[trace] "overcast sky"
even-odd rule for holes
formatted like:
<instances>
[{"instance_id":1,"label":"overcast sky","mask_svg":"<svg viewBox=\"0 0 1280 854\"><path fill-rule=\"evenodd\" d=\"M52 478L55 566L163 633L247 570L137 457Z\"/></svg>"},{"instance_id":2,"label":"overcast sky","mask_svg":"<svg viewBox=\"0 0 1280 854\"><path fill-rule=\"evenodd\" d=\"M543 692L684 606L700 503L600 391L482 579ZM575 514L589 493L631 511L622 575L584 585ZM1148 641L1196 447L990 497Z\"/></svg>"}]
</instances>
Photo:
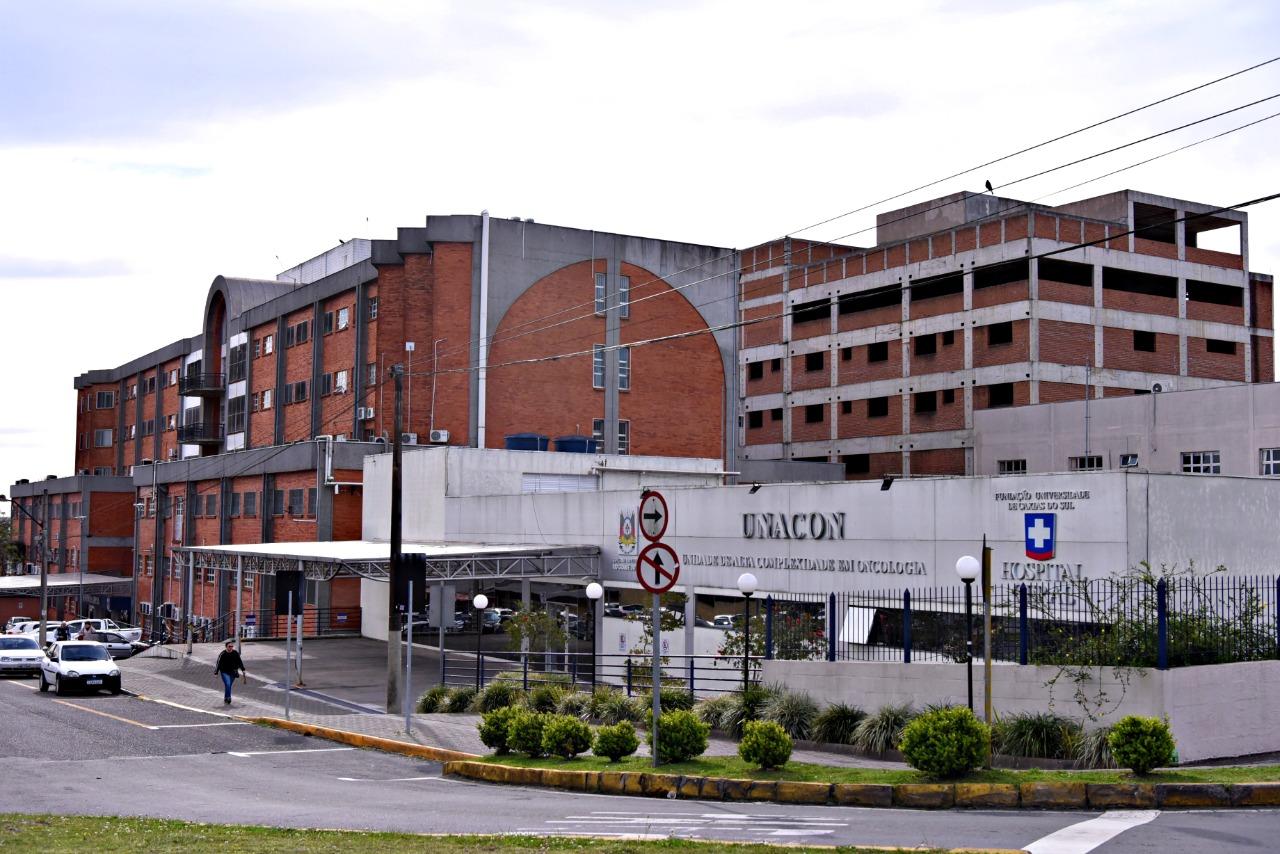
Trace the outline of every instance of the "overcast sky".
<instances>
[{"instance_id":1,"label":"overcast sky","mask_svg":"<svg viewBox=\"0 0 1280 854\"><path fill-rule=\"evenodd\" d=\"M0 491L21 477L73 474L75 375L111 367L197 331L209 283L218 274L267 278L352 236L385 238L431 214L479 213L730 247L753 245L1280 54L1280 5L1273 2L861 2L448 2L444 0L285 2L6 2L0 36L0 342L5 392L0 414ZM993 181L1003 195L1056 203L1129 187L1223 206L1280 191L1280 118L1057 196L1054 191L1280 110L1280 99L1040 178L1003 187L1024 176L1280 92L1279 63L884 207L894 207ZM1251 209L1250 268L1273 274L1280 259L1280 201ZM871 244L874 209L804 235Z\"/></svg>"}]
</instances>

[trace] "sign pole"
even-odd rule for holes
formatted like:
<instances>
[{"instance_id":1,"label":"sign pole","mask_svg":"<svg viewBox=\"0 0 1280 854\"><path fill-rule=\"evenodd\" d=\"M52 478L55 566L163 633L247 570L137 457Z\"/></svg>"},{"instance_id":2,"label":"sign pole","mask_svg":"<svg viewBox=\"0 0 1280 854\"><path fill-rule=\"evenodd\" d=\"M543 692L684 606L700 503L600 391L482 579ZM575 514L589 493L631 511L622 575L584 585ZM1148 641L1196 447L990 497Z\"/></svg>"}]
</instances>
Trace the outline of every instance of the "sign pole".
<instances>
[{"instance_id":1,"label":"sign pole","mask_svg":"<svg viewBox=\"0 0 1280 854\"><path fill-rule=\"evenodd\" d=\"M983 591L984 647L984 718L989 727L993 719L992 684L992 621L991 608L992 586L992 549L987 546L984 534L981 564Z\"/></svg>"},{"instance_id":2,"label":"sign pole","mask_svg":"<svg viewBox=\"0 0 1280 854\"><path fill-rule=\"evenodd\" d=\"M652 618L653 653L652 668L652 755L653 767L659 767L659 719L661 712L660 700L661 686L661 648L660 593L653 593Z\"/></svg>"},{"instance_id":3,"label":"sign pole","mask_svg":"<svg viewBox=\"0 0 1280 854\"><path fill-rule=\"evenodd\" d=\"M291 642L291 636L293 617L293 590L287 592L288 610L286 624L286 635L285 664L286 670L284 683L285 689L285 718L290 719L290 686L292 679Z\"/></svg>"},{"instance_id":4,"label":"sign pole","mask_svg":"<svg viewBox=\"0 0 1280 854\"><path fill-rule=\"evenodd\" d=\"M405 655L406 664L405 671L405 689L403 693L403 705L406 734L412 734L411 721L412 704L410 699L411 693L412 658L414 602L413 595L413 581L411 577L408 581L408 614Z\"/></svg>"}]
</instances>

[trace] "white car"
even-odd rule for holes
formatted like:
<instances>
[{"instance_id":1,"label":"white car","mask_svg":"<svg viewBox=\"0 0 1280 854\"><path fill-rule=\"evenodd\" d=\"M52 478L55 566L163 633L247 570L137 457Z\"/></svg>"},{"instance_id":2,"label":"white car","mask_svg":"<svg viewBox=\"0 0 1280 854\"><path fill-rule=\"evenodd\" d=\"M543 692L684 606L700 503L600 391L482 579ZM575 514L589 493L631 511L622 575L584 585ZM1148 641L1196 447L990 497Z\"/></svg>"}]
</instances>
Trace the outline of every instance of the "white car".
<instances>
[{"instance_id":1,"label":"white car","mask_svg":"<svg viewBox=\"0 0 1280 854\"><path fill-rule=\"evenodd\" d=\"M141 641L142 627L128 627L122 626L109 619L96 618L70 620L67 624L72 638L76 636L84 625L88 624L92 631L117 633L130 641Z\"/></svg>"},{"instance_id":2,"label":"white car","mask_svg":"<svg viewBox=\"0 0 1280 854\"><path fill-rule=\"evenodd\" d=\"M87 641L64 641L52 643L40 671L40 691L47 692L52 686L60 696L73 688L94 692L105 688L113 694L119 694L121 690L121 675L105 644Z\"/></svg>"},{"instance_id":3,"label":"white car","mask_svg":"<svg viewBox=\"0 0 1280 854\"><path fill-rule=\"evenodd\" d=\"M0 673L22 673L28 675L38 675L45 658L35 639L17 636L0 636Z\"/></svg>"}]
</instances>

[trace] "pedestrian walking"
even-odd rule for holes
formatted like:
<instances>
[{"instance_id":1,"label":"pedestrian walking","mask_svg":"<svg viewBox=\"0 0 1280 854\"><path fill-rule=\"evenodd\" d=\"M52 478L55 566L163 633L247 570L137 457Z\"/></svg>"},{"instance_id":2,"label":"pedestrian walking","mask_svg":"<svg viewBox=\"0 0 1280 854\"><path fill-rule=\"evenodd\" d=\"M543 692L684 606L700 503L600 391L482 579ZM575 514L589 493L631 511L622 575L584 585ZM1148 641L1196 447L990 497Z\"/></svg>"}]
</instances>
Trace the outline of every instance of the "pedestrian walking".
<instances>
[{"instance_id":1,"label":"pedestrian walking","mask_svg":"<svg viewBox=\"0 0 1280 854\"><path fill-rule=\"evenodd\" d=\"M235 649L235 640L227 640L224 649L219 655L215 667L215 673L221 676L224 688L224 704L230 705L231 701L232 686L237 676L244 676L246 672L243 661L239 653Z\"/></svg>"}]
</instances>

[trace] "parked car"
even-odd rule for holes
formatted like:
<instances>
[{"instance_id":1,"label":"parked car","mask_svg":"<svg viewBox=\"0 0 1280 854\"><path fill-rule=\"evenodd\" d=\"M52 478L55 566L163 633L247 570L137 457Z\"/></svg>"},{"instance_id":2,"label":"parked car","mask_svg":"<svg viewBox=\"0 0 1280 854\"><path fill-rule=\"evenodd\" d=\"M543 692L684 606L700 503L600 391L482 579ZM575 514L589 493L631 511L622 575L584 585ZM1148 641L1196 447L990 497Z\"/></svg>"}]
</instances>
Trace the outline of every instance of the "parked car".
<instances>
[{"instance_id":1,"label":"parked car","mask_svg":"<svg viewBox=\"0 0 1280 854\"><path fill-rule=\"evenodd\" d=\"M714 616L713 623L713 627L725 630L732 630L740 619L735 615L720 614Z\"/></svg>"},{"instance_id":2,"label":"parked car","mask_svg":"<svg viewBox=\"0 0 1280 854\"><path fill-rule=\"evenodd\" d=\"M483 633L499 633L504 631L503 623L500 615L493 609L482 611L481 620L481 628Z\"/></svg>"},{"instance_id":3,"label":"parked car","mask_svg":"<svg viewBox=\"0 0 1280 854\"><path fill-rule=\"evenodd\" d=\"M516 612L513 609L501 607L490 609L497 613L498 613L501 621L504 625L514 618Z\"/></svg>"},{"instance_id":4,"label":"parked car","mask_svg":"<svg viewBox=\"0 0 1280 854\"><path fill-rule=\"evenodd\" d=\"M140 641L134 641L116 632L93 631L88 639L105 645L113 658L118 660L130 657L149 648L149 645Z\"/></svg>"},{"instance_id":5,"label":"parked car","mask_svg":"<svg viewBox=\"0 0 1280 854\"><path fill-rule=\"evenodd\" d=\"M38 675L45 658L36 640L27 637L11 636L1 636L0 641L0 673L17 673L29 675Z\"/></svg>"},{"instance_id":6,"label":"parked car","mask_svg":"<svg viewBox=\"0 0 1280 854\"><path fill-rule=\"evenodd\" d=\"M6 625L6 634L11 635L24 634L38 628L39 620L31 620L24 618L11 618Z\"/></svg>"},{"instance_id":7,"label":"parked car","mask_svg":"<svg viewBox=\"0 0 1280 854\"><path fill-rule=\"evenodd\" d=\"M83 626L87 624L95 631L116 633L132 641L141 641L142 627L124 627L109 619L95 618L82 618L66 622L73 638L78 634Z\"/></svg>"},{"instance_id":8,"label":"parked car","mask_svg":"<svg viewBox=\"0 0 1280 854\"><path fill-rule=\"evenodd\" d=\"M40 674L40 691L47 692L52 686L60 696L72 689L79 689L95 692L105 688L113 694L119 694L121 690L121 675L106 646L100 643L88 641L61 641L51 645L41 667Z\"/></svg>"}]
</instances>

